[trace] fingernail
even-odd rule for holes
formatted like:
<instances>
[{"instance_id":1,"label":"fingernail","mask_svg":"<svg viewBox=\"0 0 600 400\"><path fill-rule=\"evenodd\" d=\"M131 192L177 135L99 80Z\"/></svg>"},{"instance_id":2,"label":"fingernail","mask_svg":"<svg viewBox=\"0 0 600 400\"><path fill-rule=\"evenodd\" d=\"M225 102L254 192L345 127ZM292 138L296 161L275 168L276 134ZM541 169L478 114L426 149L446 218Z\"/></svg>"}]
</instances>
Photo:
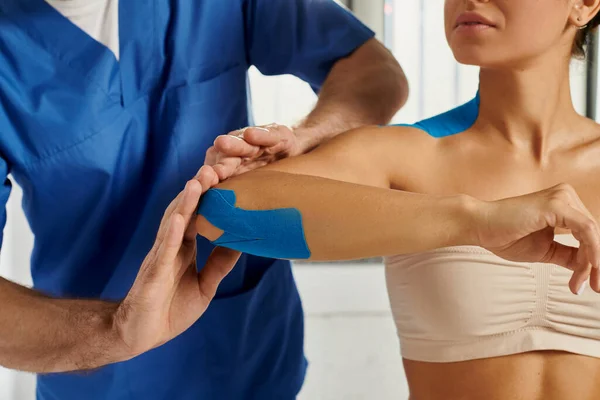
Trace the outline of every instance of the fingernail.
<instances>
[{"instance_id":1,"label":"fingernail","mask_svg":"<svg viewBox=\"0 0 600 400\"><path fill-rule=\"evenodd\" d=\"M587 281L584 281L579 289L577 293L577 295L582 295L584 293L586 286Z\"/></svg>"},{"instance_id":2,"label":"fingernail","mask_svg":"<svg viewBox=\"0 0 600 400\"><path fill-rule=\"evenodd\" d=\"M254 129L260 130L265 132L269 132L269 129L262 127L254 127Z\"/></svg>"}]
</instances>

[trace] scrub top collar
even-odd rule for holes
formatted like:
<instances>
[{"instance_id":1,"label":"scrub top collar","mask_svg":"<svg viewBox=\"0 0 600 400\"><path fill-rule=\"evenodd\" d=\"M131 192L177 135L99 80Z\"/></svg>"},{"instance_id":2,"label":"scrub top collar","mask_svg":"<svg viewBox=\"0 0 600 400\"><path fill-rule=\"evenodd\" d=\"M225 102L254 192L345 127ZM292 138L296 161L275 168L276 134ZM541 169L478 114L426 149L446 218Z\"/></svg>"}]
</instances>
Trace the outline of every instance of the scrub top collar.
<instances>
[{"instance_id":1,"label":"scrub top collar","mask_svg":"<svg viewBox=\"0 0 600 400\"><path fill-rule=\"evenodd\" d=\"M57 61L65 63L88 79L94 81L109 97L119 101L126 107L153 85L158 73L156 66L160 63L152 61L160 54L156 35L155 0L119 1L119 33L121 61L118 61L112 51L94 39L61 14L44 0L1 0L0 9L14 24L18 26L37 44L52 55Z\"/></svg>"}]
</instances>

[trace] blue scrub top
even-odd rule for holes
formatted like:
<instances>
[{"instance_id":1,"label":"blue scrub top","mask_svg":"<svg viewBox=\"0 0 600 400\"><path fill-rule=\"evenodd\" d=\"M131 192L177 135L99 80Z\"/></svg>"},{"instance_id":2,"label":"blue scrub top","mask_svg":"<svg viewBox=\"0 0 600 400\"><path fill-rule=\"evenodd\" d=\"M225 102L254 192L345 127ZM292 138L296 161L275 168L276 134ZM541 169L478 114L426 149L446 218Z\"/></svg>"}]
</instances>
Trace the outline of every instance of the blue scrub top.
<instances>
[{"instance_id":1,"label":"blue scrub top","mask_svg":"<svg viewBox=\"0 0 600 400\"><path fill-rule=\"evenodd\" d=\"M36 289L52 295L87 298L122 299L131 287L142 261L152 244L165 208L203 163L204 155L216 136L249 125L247 70L253 64L264 74L295 74L318 90L336 59L347 55L374 35L332 0L120 0L120 63L109 50L78 29L43 0L0 0L0 222L3 228L6 217L4 206L10 191L9 172L24 190L23 206L35 238L31 269ZM293 399L303 383L306 365L303 353L303 316L299 297L288 262L245 256L224 282L206 314L184 334L167 344L134 359L82 374L53 374L38 377L37 398L46 400L143 399ZM198 263L201 267L212 248L207 241L198 241Z\"/></svg>"}]
</instances>

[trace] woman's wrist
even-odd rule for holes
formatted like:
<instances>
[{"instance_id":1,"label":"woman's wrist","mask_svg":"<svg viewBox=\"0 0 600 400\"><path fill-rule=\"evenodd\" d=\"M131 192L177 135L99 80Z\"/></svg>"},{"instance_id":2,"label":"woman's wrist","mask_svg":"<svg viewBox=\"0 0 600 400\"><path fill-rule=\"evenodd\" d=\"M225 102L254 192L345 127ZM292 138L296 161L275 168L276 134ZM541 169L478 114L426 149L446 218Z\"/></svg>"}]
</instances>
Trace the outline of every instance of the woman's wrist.
<instances>
[{"instance_id":1,"label":"woman's wrist","mask_svg":"<svg viewBox=\"0 0 600 400\"><path fill-rule=\"evenodd\" d=\"M449 240L451 246L466 245L472 245L477 246L481 245L480 233L485 227L481 224L486 224L487 219L485 218L486 208L486 202L477 199L467 195L462 194L460 195L452 196L447 199L450 205L450 212L448 212L451 226L449 230L450 235Z\"/></svg>"}]
</instances>

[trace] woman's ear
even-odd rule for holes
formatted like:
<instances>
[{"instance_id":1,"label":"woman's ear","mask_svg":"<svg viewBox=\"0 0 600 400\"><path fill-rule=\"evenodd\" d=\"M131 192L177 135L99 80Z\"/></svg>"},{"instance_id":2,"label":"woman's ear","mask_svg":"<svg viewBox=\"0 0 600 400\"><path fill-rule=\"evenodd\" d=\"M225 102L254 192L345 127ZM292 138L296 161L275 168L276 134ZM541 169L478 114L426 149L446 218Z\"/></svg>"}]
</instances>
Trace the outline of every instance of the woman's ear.
<instances>
[{"instance_id":1,"label":"woman's ear","mask_svg":"<svg viewBox=\"0 0 600 400\"><path fill-rule=\"evenodd\" d=\"M569 18L569 22L575 27L581 29L585 28L596 15L600 10L600 0L572 0L572 7L571 12Z\"/></svg>"}]
</instances>

